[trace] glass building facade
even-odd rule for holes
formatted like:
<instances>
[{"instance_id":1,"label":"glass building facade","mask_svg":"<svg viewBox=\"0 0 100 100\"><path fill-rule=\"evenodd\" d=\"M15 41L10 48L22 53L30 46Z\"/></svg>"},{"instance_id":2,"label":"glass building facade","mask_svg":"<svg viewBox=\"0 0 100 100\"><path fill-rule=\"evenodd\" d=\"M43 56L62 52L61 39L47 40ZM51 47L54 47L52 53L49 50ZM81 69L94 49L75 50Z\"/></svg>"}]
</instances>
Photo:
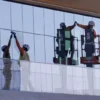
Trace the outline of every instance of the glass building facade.
<instances>
[{"instance_id":1,"label":"glass building facade","mask_svg":"<svg viewBox=\"0 0 100 100\"><path fill-rule=\"evenodd\" d=\"M29 45L30 47L29 53L30 57L30 60L36 62L49 63L53 63L54 51L54 37L55 37L57 33L57 29L60 28L60 24L61 22L65 22L67 27L68 26L71 25L76 21L79 23L88 25L88 21L93 20L95 23L95 29L98 35L99 33L100 35L100 27L99 29L100 23L100 19L86 16L80 15L64 12L52 10L48 9L25 5L14 3L7 2L0 0L0 47L1 47L6 44L7 44L11 33L10 32L11 30L15 31L18 38L22 46L24 43ZM75 37L78 37L78 52L79 56L78 57L80 61L81 53L81 44L80 37L84 32L84 30L76 26L73 30L72 33ZM15 41L13 38L11 45L10 54L11 52L11 58L14 59L19 59L19 52L16 46ZM0 56L2 59L2 51L0 51ZM84 65L79 62L79 66L84 66ZM96 38L95 42L99 41ZM97 44L96 47L98 46ZM75 45L77 45L76 43Z\"/></svg>"}]
</instances>

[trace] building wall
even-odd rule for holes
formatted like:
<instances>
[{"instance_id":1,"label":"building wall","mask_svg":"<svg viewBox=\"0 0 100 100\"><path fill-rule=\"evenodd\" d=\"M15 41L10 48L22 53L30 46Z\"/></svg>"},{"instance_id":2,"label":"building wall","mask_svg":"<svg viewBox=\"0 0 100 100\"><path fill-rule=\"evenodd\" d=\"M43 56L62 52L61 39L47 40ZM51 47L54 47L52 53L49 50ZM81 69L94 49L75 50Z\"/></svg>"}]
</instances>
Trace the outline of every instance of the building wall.
<instances>
[{"instance_id":1,"label":"building wall","mask_svg":"<svg viewBox=\"0 0 100 100\"><path fill-rule=\"evenodd\" d=\"M83 24L88 24L88 21L92 20L95 21L96 25L95 28L98 34L100 34L99 32L100 30L99 26L100 24L100 19L95 18L91 17L88 17L80 15L68 13L66 12L56 11L48 9L31 6L7 2L0 0L0 38L0 47L1 47L6 44L7 44L11 33L9 32L13 29L16 33L21 45L25 43L29 45L30 47L29 53L31 61L37 62L48 63L53 63L54 49L54 42L53 40L56 35L57 31L56 32L57 28L60 28L60 25L58 25L62 22L65 22L67 27L68 26L71 25L76 21ZM79 40L78 44L79 54L79 59L81 55L81 52L80 47L81 49L80 40L80 35L84 33L84 30L76 26L74 30L73 28L72 34L76 36ZM13 38L11 47L10 51L12 60L13 59L18 59L19 57L19 52L15 44L15 40ZM0 51L0 57L2 57L2 51ZM75 53L74 58L76 58L77 53ZM77 44L75 41L75 46L77 46ZM81 64L80 64L78 65L85 66ZM97 43L97 38L96 41ZM98 46L97 44L96 47Z\"/></svg>"}]
</instances>

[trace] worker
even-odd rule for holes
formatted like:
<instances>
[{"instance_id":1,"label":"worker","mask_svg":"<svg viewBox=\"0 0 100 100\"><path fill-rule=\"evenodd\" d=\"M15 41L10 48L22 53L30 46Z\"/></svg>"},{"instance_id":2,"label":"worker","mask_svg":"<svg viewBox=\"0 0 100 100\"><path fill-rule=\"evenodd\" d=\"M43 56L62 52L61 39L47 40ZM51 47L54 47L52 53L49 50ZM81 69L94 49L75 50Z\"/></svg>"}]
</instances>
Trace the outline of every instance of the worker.
<instances>
[{"instance_id":1,"label":"worker","mask_svg":"<svg viewBox=\"0 0 100 100\"><path fill-rule=\"evenodd\" d=\"M76 25L84 29L85 29L85 47L86 57L92 57L94 52L95 52L95 47L94 40L96 37L96 31L92 28L96 25L95 24L93 21L89 21L88 24L89 25L82 25L76 22L78 24ZM91 63L87 64L87 67L93 67L93 65L94 64Z\"/></svg>"},{"instance_id":2,"label":"worker","mask_svg":"<svg viewBox=\"0 0 100 100\"><path fill-rule=\"evenodd\" d=\"M67 31L70 31L71 36L70 39L70 47L71 59L72 61L73 57L75 48L74 47L74 38L75 38L72 34L71 32L74 27L76 26L76 22L71 26L66 27L65 23L61 23L60 25L61 29L63 29ZM66 57L68 53L68 52L67 50L66 53Z\"/></svg>"},{"instance_id":3,"label":"worker","mask_svg":"<svg viewBox=\"0 0 100 100\"><path fill-rule=\"evenodd\" d=\"M16 33L14 32L10 32L13 34L16 41L16 44L20 52L20 55L19 60L25 60L29 61L30 60L29 56L27 52L29 49L29 45L25 44L24 43L23 47L21 47L16 36Z\"/></svg>"},{"instance_id":4,"label":"worker","mask_svg":"<svg viewBox=\"0 0 100 100\"><path fill-rule=\"evenodd\" d=\"M3 47L1 48L3 52L3 64L4 62L3 74L5 79L5 83L3 89L4 90L9 90L10 89L11 77L12 77L11 72L11 59L9 50L11 45L12 34L11 34L8 44L8 45L1 46Z\"/></svg>"}]
</instances>

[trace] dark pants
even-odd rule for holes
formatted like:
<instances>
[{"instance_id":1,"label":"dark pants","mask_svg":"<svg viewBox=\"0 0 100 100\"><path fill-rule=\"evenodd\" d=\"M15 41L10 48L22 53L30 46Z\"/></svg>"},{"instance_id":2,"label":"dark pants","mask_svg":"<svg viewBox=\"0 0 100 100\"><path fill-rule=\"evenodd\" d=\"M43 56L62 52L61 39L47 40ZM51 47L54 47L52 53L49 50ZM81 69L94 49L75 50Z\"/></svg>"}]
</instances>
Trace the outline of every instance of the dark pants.
<instances>
[{"instance_id":1,"label":"dark pants","mask_svg":"<svg viewBox=\"0 0 100 100\"><path fill-rule=\"evenodd\" d=\"M11 62L9 63L4 63L3 74L5 78L5 83L3 89L5 90L9 90L10 89L11 77L12 77L11 72Z\"/></svg>"},{"instance_id":2,"label":"dark pants","mask_svg":"<svg viewBox=\"0 0 100 100\"><path fill-rule=\"evenodd\" d=\"M86 44L85 47L86 57L91 57L92 59L93 55L94 51L95 51L95 47L94 44ZM93 64L91 63L86 64L87 67L93 67Z\"/></svg>"}]
</instances>

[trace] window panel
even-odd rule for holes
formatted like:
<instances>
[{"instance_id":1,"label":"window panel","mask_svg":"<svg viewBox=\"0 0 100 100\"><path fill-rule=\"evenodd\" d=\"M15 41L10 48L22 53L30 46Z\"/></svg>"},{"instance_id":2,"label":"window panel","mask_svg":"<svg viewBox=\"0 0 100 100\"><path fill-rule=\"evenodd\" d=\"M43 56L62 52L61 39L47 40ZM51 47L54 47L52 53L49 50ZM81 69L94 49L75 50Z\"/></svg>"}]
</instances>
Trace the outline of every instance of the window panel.
<instances>
[{"instance_id":1,"label":"window panel","mask_svg":"<svg viewBox=\"0 0 100 100\"><path fill-rule=\"evenodd\" d=\"M34 32L38 34L44 34L44 25L43 12L43 8L34 7Z\"/></svg>"},{"instance_id":2,"label":"window panel","mask_svg":"<svg viewBox=\"0 0 100 100\"><path fill-rule=\"evenodd\" d=\"M12 8L11 6L12 10L12 29L15 30L22 31L22 5L20 4L12 3Z\"/></svg>"},{"instance_id":3,"label":"window panel","mask_svg":"<svg viewBox=\"0 0 100 100\"><path fill-rule=\"evenodd\" d=\"M96 18L93 18L93 20L95 23L95 27L94 28L96 32L97 35L100 35L100 27L99 29L100 23L100 19ZM98 43L98 38L96 38L95 41L96 42ZM98 46L98 44L95 45Z\"/></svg>"},{"instance_id":4,"label":"window panel","mask_svg":"<svg viewBox=\"0 0 100 100\"><path fill-rule=\"evenodd\" d=\"M88 25L88 22L94 19L91 18L93 17L90 17L84 16L84 24L87 25Z\"/></svg>"},{"instance_id":5,"label":"window panel","mask_svg":"<svg viewBox=\"0 0 100 100\"><path fill-rule=\"evenodd\" d=\"M48 35L54 36L54 21L53 10L44 9L46 10L44 10L45 14L45 34Z\"/></svg>"},{"instance_id":6,"label":"window panel","mask_svg":"<svg viewBox=\"0 0 100 100\"><path fill-rule=\"evenodd\" d=\"M78 41L78 59L79 57L78 61L79 59L79 64L80 66L84 66L84 64L81 64L80 59L80 57L82 57L81 45L81 41ZM85 52L83 50L83 56L85 56Z\"/></svg>"},{"instance_id":7,"label":"window panel","mask_svg":"<svg viewBox=\"0 0 100 100\"><path fill-rule=\"evenodd\" d=\"M5 30L1 30L1 47L4 45L8 45L8 44L10 37L11 34L10 31ZM12 41L11 42L10 53L11 59L12 57ZM3 52L1 50L1 57L3 57Z\"/></svg>"},{"instance_id":8,"label":"window panel","mask_svg":"<svg viewBox=\"0 0 100 100\"><path fill-rule=\"evenodd\" d=\"M0 28L4 28L11 29L10 16L10 3L6 2L0 0Z\"/></svg>"},{"instance_id":9,"label":"window panel","mask_svg":"<svg viewBox=\"0 0 100 100\"><path fill-rule=\"evenodd\" d=\"M94 29L96 30L97 34L100 34L100 27L99 29L100 23L100 19L96 18L93 18L94 23L95 21L95 25Z\"/></svg>"},{"instance_id":10,"label":"window panel","mask_svg":"<svg viewBox=\"0 0 100 100\"><path fill-rule=\"evenodd\" d=\"M24 32L33 32L33 8L30 6L23 5L23 28Z\"/></svg>"},{"instance_id":11,"label":"window panel","mask_svg":"<svg viewBox=\"0 0 100 100\"><path fill-rule=\"evenodd\" d=\"M24 33L24 44L28 44L30 48L28 52L30 59L30 61L34 61L34 36L35 35L31 34Z\"/></svg>"},{"instance_id":12,"label":"window panel","mask_svg":"<svg viewBox=\"0 0 100 100\"><path fill-rule=\"evenodd\" d=\"M54 51L54 46L53 37L47 37L46 35L45 39L45 43L46 53L46 63L53 63Z\"/></svg>"},{"instance_id":13,"label":"window panel","mask_svg":"<svg viewBox=\"0 0 100 100\"><path fill-rule=\"evenodd\" d=\"M84 34L84 29L81 28L77 26L75 28L75 36L78 37L79 41L81 39L81 35ZM83 20L84 22L83 17L84 16L78 15L76 15L74 16L75 20L76 21L80 24L84 24Z\"/></svg>"},{"instance_id":14,"label":"window panel","mask_svg":"<svg viewBox=\"0 0 100 100\"><path fill-rule=\"evenodd\" d=\"M60 27L60 23L63 22L64 22L64 13L59 11L54 11L55 15L55 36L57 33L57 29L61 28Z\"/></svg>"},{"instance_id":15,"label":"window panel","mask_svg":"<svg viewBox=\"0 0 100 100\"><path fill-rule=\"evenodd\" d=\"M44 43L44 36L39 35L35 35L35 61L38 62L45 62L45 56Z\"/></svg>"},{"instance_id":16,"label":"window panel","mask_svg":"<svg viewBox=\"0 0 100 100\"><path fill-rule=\"evenodd\" d=\"M74 17L73 14L69 13L65 13L65 20L66 26L73 25L74 21Z\"/></svg>"},{"instance_id":17,"label":"window panel","mask_svg":"<svg viewBox=\"0 0 100 100\"><path fill-rule=\"evenodd\" d=\"M15 59L19 60L20 54L20 52L16 44L16 42L14 38L13 37L12 43L13 41L13 59ZM22 47L23 43L24 45L23 40L23 33L20 32L16 32L16 34L18 41L19 42L21 47Z\"/></svg>"},{"instance_id":18,"label":"window panel","mask_svg":"<svg viewBox=\"0 0 100 100\"><path fill-rule=\"evenodd\" d=\"M67 27L73 25L74 23L74 18L73 14L69 13L65 13L65 22ZM72 33L74 36L75 34L75 30L73 28Z\"/></svg>"}]
</instances>

